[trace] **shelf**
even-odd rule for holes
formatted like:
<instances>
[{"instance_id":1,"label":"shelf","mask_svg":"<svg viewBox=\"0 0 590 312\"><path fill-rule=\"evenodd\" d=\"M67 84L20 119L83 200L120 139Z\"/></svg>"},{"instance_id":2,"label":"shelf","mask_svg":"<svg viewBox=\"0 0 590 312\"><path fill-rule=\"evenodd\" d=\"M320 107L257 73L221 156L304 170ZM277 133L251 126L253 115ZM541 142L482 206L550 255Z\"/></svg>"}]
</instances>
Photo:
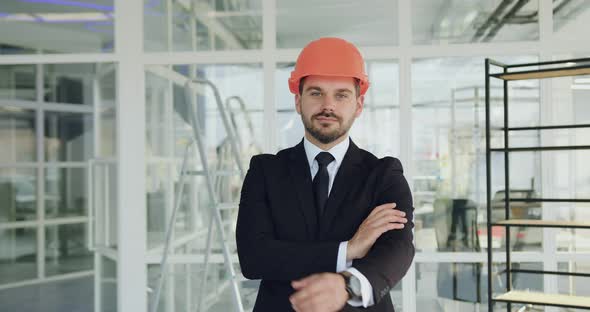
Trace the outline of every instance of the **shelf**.
<instances>
[{"instance_id":1,"label":"shelf","mask_svg":"<svg viewBox=\"0 0 590 312\"><path fill-rule=\"evenodd\" d=\"M511 219L493 223L492 225L499 226L511 226L534 227L542 227L565 228L581 228L590 229L590 223L586 222L560 221L539 220L519 219Z\"/></svg>"},{"instance_id":2,"label":"shelf","mask_svg":"<svg viewBox=\"0 0 590 312\"><path fill-rule=\"evenodd\" d=\"M585 66L559 67L561 68L543 69L537 70L523 71L504 73L500 73L490 74L490 76L501 79L511 81L517 80L534 79L554 78L559 77L573 76L584 75L590 74L590 66L586 65Z\"/></svg>"},{"instance_id":3,"label":"shelf","mask_svg":"<svg viewBox=\"0 0 590 312\"><path fill-rule=\"evenodd\" d=\"M509 198L509 201L514 202L562 202L581 203L585 203L590 202L590 199L583 199L555 198ZM500 200L504 202L504 199Z\"/></svg>"},{"instance_id":4,"label":"shelf","mask_svg":"<svg viewBox=\"0 0 590 312\"><path fill-rule=\"evenodd\" d=\"M509 126L508 131L523 131L544 130L565 129L587 128L590 128L590 124L576 124L574 125L561 125L541 126L519 127L510 127ZM502 127L501 130L505 130L507 128Z\"/></svg>"},{"instance_id":5,"label":"shelf","mask_svg":"<svg viewBox=\"0 0 590 312\"><path fill-rule=\"evenodd\" d=\"M542 305L576 308L590 308L590 297L575 296L558 294L547 294L534 292L520 291L509 291L509 292L498 296L493 299L495 301L515 303L526 303Z\"/></svg>"},{"instance_id":6,"label":"shelf","mask_svg":"<svg viewBox=\"0 0 590 312\"><path fill-rule=\"evenodd\" d=\"M557 275L568 276L590 277L589 273L572 272L558 271L546 271L538 270L518 269L511 269L510 272L513 273L537 274Z\"/></svg>"},{"instance_id":7,"label":"shelf","mask_svg":"<svg viewBox=\"0 0 590 312\"><path fill-rule=\"evenodd\" d=\"M517 152L540 151L546 151L569 150L586 150L590 149L590 145L578 145L576 146L550 146L528 147L524 147L502 148L491 148L490 151L495 152Z\"/></svg>"}]
</instances>

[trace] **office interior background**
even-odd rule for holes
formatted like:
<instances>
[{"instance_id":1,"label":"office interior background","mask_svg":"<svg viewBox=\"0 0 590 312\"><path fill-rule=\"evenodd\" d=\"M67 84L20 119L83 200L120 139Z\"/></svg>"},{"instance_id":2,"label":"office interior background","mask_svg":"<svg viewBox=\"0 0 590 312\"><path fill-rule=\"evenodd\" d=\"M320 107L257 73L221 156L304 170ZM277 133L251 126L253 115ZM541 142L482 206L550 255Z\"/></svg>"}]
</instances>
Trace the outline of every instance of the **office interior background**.
<instances>
[{"instance_id":1,"label":"office interior background","mask_svg":"<svg viewBox=\"0 0 590 312\"><path fill-rule=\"evenodd\" d=\"M241 178L235 159L247 170L249 157L260 152L272 153L300 142L304 131L286 82L301 47L321 36L337 36L355 43L364 55L371 86L366 97L364 111L350 133L356 144L380 157L388 155L400 158L414 195L416 258L403 282L390 291L397 311L487 311L487 235L492 235L494 292L502 292L506 231L500 227L487 234L486 221L485 85L484 62L486 56L509 64L590 57L590 1L586 0L366 0L362 1L322 0L1 0L0 9L0 311L149 311L160 293L156 311L236 311L236 288L245 311L252 310L258 282L240 279L234 237ZM590 124L590 75L510 83L510 126L522 126ZM510 193L517 197L590 198L590 155L587 150L518 153L510 156ZM511 264L522 269L590 272L590 230L515 228L510 231ZM515 273L511 285L519 289L590 297L588 277ZM590 132L586 128L546 131L523 131L511 134L510 142L516 146L545 145L589 145ZM589 203L529 203L511 210L521 217L554 220L589 220ZM503 154L492 155L492 207L504 197ZM491 84L491 121L494 126L502 123L502 82ZM575 309L524 305L514 307L538 311L571 311ZM492 144L502 144L502 132L492 134ZM460 221L453 214L456 205L464 205ZM238 277L233 284L227 258ZM492 216L502 218L503 210L493 209ZM195 144L195 133L203 145ZM161 290L157 287L165 271Z\"/></svg>"}]
</instances>

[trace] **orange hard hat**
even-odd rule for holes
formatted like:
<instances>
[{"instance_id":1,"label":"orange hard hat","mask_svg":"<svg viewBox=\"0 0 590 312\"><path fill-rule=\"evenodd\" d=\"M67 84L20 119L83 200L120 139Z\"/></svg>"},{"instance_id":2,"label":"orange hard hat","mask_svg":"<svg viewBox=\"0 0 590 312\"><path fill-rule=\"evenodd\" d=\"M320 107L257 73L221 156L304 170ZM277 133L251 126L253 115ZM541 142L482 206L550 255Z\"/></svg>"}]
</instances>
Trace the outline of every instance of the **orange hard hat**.
<instances>
[{"instance_id":1,"label":"orange hard hat","mask_svg":"<svg viewBox=\"0 0 590 312\"><path fill-rule=\"evenodd\" d=\"M305 46L299 55L294 69L288 81L290 91L294 94L299 94L299 86L301 78L311 75L347 77L353 77L359 79L360 87L360 95L364 95L369 86L369 82L368 77L365 71L364 61L358 49L351 43L345 40L338 38L321 38L311 42Z\"/></svg>"}]
</instances>

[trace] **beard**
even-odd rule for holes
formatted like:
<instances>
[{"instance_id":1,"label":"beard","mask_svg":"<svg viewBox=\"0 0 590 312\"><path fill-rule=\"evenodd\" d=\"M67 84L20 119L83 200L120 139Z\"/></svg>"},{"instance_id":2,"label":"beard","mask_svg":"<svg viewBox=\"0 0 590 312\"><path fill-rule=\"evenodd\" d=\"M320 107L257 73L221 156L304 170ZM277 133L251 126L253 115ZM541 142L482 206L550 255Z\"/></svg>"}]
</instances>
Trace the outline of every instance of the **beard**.
<instances>
[{"instance_id":1,"label":"beard","mask_svg":"<svg viewBox=\"0 0 590 312\"><path fill-rule=\"evenodd\" d=\"M354 117L347 121L345 121L340 117L330 112L322 112L315 115L308 119L301 113L301 118L305 128L314 138L323 144L327 144L331 143L335 141L347 133L351 127L354 120ZM327 127L323 127L322 125L314 126L313 120L319 116L329 118L333 118L337 120L337 125L335 129L331 130Z\"/></svg>"}]
</instances>

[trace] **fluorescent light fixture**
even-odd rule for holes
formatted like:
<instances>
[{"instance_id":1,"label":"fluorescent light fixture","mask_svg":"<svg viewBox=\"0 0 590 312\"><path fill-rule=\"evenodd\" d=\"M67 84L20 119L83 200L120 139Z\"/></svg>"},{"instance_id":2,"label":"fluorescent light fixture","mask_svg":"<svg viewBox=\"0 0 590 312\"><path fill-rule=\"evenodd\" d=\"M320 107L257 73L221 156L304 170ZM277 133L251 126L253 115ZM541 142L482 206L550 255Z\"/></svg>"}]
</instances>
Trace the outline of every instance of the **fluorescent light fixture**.
<instances>
[{"instance_id":1,"label":"fluorescent light fixture","mask_svg":"<svg viewBox=\"0 0 590 312\"><path fill-rule=\"evenodd\" d=\"M55 23L62 22L81 22L102 21L106 21L111 19L103 13L98 12L96 13L46 13L36 14L36 16L40 17L43 22Z\"/></svg>"},{"instance_id":2,"label":"fluorescent light fixture","mask_svg":"<svg viewBox=\"0 0 590 312\"><path fill-rule=\"evenodd\" d=\"M577 64L574 62L568 62L564 65L569 66L573 66Z\"/></svg>"},{"instance_id":3,"label":"fluorescent light fixture","mask_svg":"<svg viewBox=\"0 0 590 312\"><path fill-rule=\"evenodd\" d=\"M27 21L34 22L38 20L32 15L30 14L11 14L3 17L0 17L0 21Z\"/></svg>"},{"instance_id":4,"label":"fluorescent light fixture","mask_svg":"<svg viewBox=\"0 0 590 312\"><path fill-rule=\"evenodd\" d=\"M42 3L46 4L73 7L79 7L83 8L99 10L104 11L114 11L114 6L96 4L78 1L64 0L20 0L20 2L31 3Z\"/></svg>"},{"instance_id":5,"label":"fluorescent light fixture","mask_svg":"<svg viewBox=\"0 0 590 312\"><path fill-rule=\"evenodd\" d=\"M573 84L571 87L572 90L590 90L590 85L585 85Z\"/></svg>"},{"instance_id":6,"label":"fluorescent light fixture","mask_svg":"<svg viewBox=\"0 0 590 312\"><path fill-rule=\"evenodd\" d=\"M590 78L576 78L575 80L574 78L574 83L577 84L590 84Z\"/></svg>"}]
</instances>

